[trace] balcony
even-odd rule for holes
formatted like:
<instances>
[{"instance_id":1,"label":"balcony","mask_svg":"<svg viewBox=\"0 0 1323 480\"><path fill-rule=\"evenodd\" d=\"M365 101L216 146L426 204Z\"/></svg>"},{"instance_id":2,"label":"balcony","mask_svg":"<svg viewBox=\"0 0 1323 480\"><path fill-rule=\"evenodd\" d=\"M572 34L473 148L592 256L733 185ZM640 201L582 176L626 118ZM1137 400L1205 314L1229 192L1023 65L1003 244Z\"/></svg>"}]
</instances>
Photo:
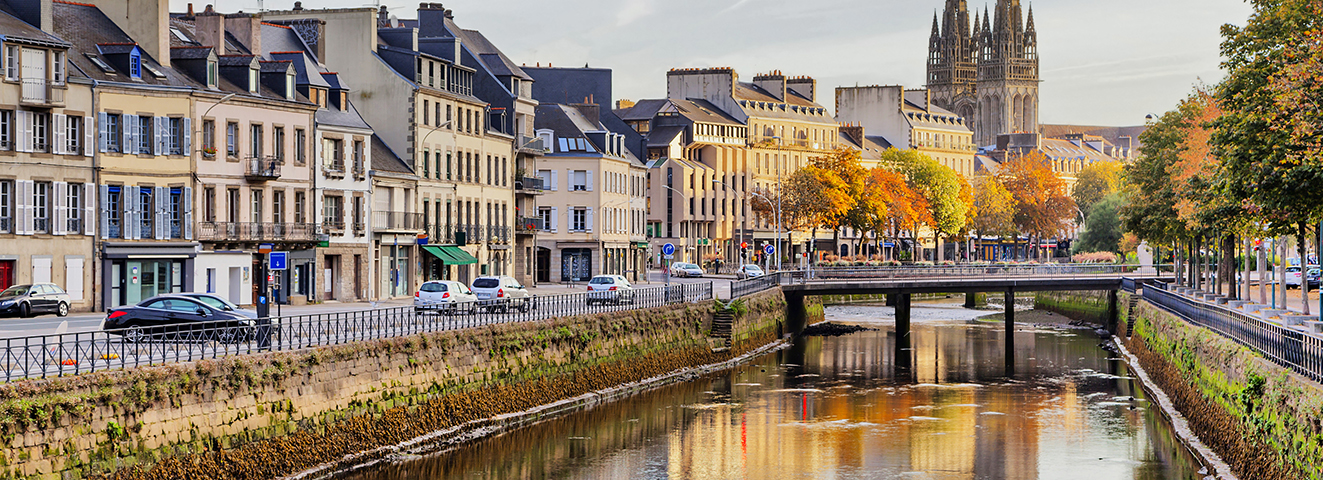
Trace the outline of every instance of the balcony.
<instances>
[{"instance_id":1,"label":"balcony","mask_svg":"<svg viewBox=\"0 0 1323 480\"><path fill-rule=\"evenodd\" d=\"M279 178L281 173L281 163L273 156L250 156L246 162L245 177L251 181L265 181Z\"/></svg>"},{"instance_id":2,"label":"balcony","mask_svg":"<svg viewBox=\"0 0 1323 480\"><path fill-rule=\"evenodd\" d=\"M43 78L21 78L21 90L20 103L24 105L37 106L63 106L65 102L65 86Z\"/></svg>"},{"instance_id":3,"label":"balcony","mask_svg":"<svg viewBox=\"0 0 1323 480\"><path fill-rule=\"evenodd\" d=\"M456 225L454 239L456 244L463 245L482 242L484 237L484 228L480 225Z\"/></svg>"},{"instance_id":4,"label":"balcony","mask_svg":"<svg viewBox=\"0 0 1323 480\"><path fill-rule=\"evenodd\" d=\"M493 225L486 228L487 232L486 240L490 244L508 244L509 242L511 229L507 226L501 226Z\"/></svg>"},{"instance_id":5,"label":"balcony","mask_svg":"<svg viewBox=\"0 0 1323 480\"><path fill-rule=\"evenodd\" d=\"M364 236L366 232L366 225L362 222L353 222L353 234L356 236Z\"/></svg>"},{"instance_id":6,"label":"balcony","mask_svg":"<svg viewBox=\"0 0 1323 480\"><path fill-rule=\"evenodd\" d=\"M538 217L526 217L516 219L515 234L534 234L543 230L544 226L543 218Z\"/></svg>"},{"instance_id":7,"label":"balcony","mask_svg":"<svg viewBox=\"0 0 1323 480\"><path fill-rule=\"evenodd\" d=\"M310 223L272 223L250 222L199 222L198 227L198 239L202 241L221 242L315 242L317 235L317 225Z\"/></svg>"},{"instance_id":8,"label":"balcony","mask_svg":"<svg viewBox=\"0 0 1323 480\"><path fill-rule=\"evenodd\" d=\"M352 173L355 179L362 179L366 178L366 171L364 163L360 159L354 162L352 169Z\"/></svg>"},{"instance_id":9,"label":"balcony","mask_svg":"<svg viewBox=\"0 0 1323 480\"><path fill-rule=\"evenodd\" d=\"M541 194L544 190L544 186L542 180L539 178L522 177L515 180L515 190L520 193L529 194Z\"/></svg>"},{"instance_id":10,"label":"balcony","mask_svg":"<svg viewBox=\"0 0 1323 480\"><path fill-rule=\"evenodd\" d=\"M423 229L425 224L422 214L409 212L399 212L379 211L373 213L373 227L375 231L419 231Z\"/></svg>"},{"instance_id":11,"label":"balcony","mask_svg":"<svg viewBox=\"0 0 1323 480\"><path fill-rule=\"evenodd\" d=\"M545 145L541 137L530 137L521 135L517 137L518 143L518 151L521 153L540 156L546 153Z\"/></svg>"},{"instance_id":12,"label":"balcony","mask_svg":"<svg viewBox=\"0 0 1323 480\"><path fill-rule=\"evenodd\" d=\"M343 234L345 227L345 223L342 221L335 221L327 220L322 223L323 232L330 234Z\"/></svg>"},{"instance_id":13,"label":"balcony","mask_svg":"<svg viewBox=\"0 0 1323 480\"><path fill-rule=\"evenodd\" d=\"M334 160L323 165L323 171L325 175L330 178L343 178L345 175L345 166L342 160Z\"/></svg>"}]
</instances>

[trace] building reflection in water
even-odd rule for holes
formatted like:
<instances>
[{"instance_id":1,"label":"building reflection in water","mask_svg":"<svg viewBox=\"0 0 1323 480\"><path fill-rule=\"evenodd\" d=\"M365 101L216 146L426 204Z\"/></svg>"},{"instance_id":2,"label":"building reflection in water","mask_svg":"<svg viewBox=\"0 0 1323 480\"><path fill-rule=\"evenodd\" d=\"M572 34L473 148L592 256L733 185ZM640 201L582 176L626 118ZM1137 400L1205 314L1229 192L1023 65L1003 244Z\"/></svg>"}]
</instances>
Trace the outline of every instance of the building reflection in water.
<instances>
[{"instance_id":1,"label":"building reflection in water","mask_svg":"<svg viewBox=\"0 0 1323 480\"><path fill-rule=\"evenodd\" d=\"M1002 331L997 327L955 322L915 322L913 332L914 383L892 381L894 333L886 327L840 337L800 339L790 348L729 372L655 390L452 449L343 476L356 479L535 479L662 478L685 479L872 478L909 477L938 479L1041 478L1150 479L1197 478L1198 464L1171 439L1168 427L1142 402L1127 399L1142 394L1118 361L1108 360L1091 333L1054 330L1017 332L1018 378L1002 379Z\"/></svg>"}]
</instances>

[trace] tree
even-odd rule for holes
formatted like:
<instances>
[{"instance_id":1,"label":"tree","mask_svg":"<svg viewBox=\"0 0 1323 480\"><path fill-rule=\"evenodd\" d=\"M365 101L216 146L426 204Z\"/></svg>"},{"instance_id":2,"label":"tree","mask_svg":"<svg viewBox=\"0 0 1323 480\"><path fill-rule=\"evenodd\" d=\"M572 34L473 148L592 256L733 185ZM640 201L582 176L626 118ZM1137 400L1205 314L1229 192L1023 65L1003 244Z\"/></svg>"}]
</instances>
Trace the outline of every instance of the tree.
<instances>
[{"instance_id":1,"label":"tree","mask_svg":"<svg viewBox=\"0 0 1323 480\"><path fill-rule=\"evenodd\" d=\"M1041 240L1064 230L1075 216L1076 208L1074 202L1065 192L1065 182L1052 171L1049 160L1039 150L1027 154L1010 158L1004 163L998 179L1012 195L1015 200L1016 210L1014 217L1015 224L1020 231L1031 234L1035 245L1041 244Z\"/></svg>"},{"instance_id":2,"label":"tree","mask_svg":"<svg viewBox=\"0 0 1323 480\"><path fill-rule=\"evenodd\" d=\"M842 180L833 172L809 165L797 171L786 180L781 188L774 191L758 191L752 202L752 208L759 216L770 222L775 222L778 197L781 205L781 223L783 231L793 231L827 226L831 225L848 212L853 203Z\"/></svg>"},{"instance_id":3,"label":"tree","mask_svg":"<svg viewBox=\"0 0 1323 480\"><path fill-rule=\"evenodd\" d=\"M976 177L973 183L973 200L977 213L971 224L972 230L981 236L991 235L1001 237L1012 236L1016 233L1014 220L1015 210L1015 201L1011 193L993 176Z\"/></svg>"},{"instance_id":4,"label":"tree","mask_svg":"<svg viewBox=\"0 0 1323 480\"><path fill-rule=\"evenodd\" d=\"M882 247L882 239L898 239L901 231L916 231L920 226L930 222L926 201L908 186L903 176L885 167L877 167L867 172L861 195L856 201L851 213L851 224L861 232L874 232L879 250L885 251ZM861 247L864 240L861 234Z\"/></svg>"},{"instance_id":5,"label":"tree","mask_svg":"<svg viewBox=\"0 0 1323 480\"><path fill-rule=\"evenodd\" d=\"M1086 228L1081 237L1077 250L1081 252L1097 252L1101 251L1118 252L1123 235L1122 223L1120 218L1119 211L1125 202L1124 197L1117 193L1112 193L1094 204L1088 217L1089 221Z\"/></svg>"},{"instance_id":6,"label":"tree","mask_svg":"<svg viewBox=\"0 0 1323 480\"><path fill-rule=\"evenodd\" d=\"M906 176L909 187L925 199L930 219L928 227L932 229L937 250L936 260L941 261L943 253L941 239L955 234L965 229L973 202L966 187L961 186L967 182L956 171L939 163L926 155L911 151L907 151L901 164L901 171Z\"/></svg>"},{"instance_id":7,"label":"tree","mask_svg":"<svg viewBox=\"0 0 1323 480\"><path fill-rule=\"evenodd\" d=\"M1071 196L1087 221L1092 206L1106 196L1118 190L1120 185L1122 166L1119 162L1094 162L1081 169Z\"/></svg>"}]
</instances>

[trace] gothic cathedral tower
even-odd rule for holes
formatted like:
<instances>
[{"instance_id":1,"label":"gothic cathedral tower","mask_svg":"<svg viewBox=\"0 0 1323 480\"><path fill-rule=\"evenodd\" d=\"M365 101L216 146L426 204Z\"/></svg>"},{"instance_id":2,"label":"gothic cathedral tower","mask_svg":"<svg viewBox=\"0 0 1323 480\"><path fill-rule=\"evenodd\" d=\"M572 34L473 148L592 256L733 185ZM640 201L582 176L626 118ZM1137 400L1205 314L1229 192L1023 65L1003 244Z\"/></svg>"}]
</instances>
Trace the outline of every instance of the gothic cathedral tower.
<instances>
[{"instance_id":1,"label":"gothic cathedral tower","mask_svg":"<svg viewBox=\"0 0 1323 480\"><path fill-rule=\"evenodd\" d=\"M941 21L934 17L928 64L928 84L934 103L963 117L974 131L974 141L981 146L994 145L998 134L1018 132L1037 132L1039 75L1036 34L1031 6L1024 24L1020 0L997 0L995 17L985 10L982 20L976 12L971 26L966 0L947 0Z\"/></svg>"}]
</instances>

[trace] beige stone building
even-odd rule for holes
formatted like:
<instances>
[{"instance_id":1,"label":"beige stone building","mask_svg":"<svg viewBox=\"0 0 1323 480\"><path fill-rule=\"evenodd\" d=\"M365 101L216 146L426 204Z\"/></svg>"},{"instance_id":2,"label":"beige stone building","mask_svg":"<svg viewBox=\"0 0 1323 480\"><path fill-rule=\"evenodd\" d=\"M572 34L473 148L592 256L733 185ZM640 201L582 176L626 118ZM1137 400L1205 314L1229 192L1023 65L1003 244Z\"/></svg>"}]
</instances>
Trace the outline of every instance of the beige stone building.
<instances>
[{"instance_id":1,"label":"beige stone building","mask_svg":"<svg viewBox=\"0 0 1323 480\"><path fill-rule=\"evenodd\" d=\"M868 86L864 87L837 87L836 92L836 118L857 142L860 137L883 147L918 151L959 173L967 179L972 178L975 172L975 155L978 149L973 140L973 133L962 117L933 104L930 91L925 89L907 90L900 86Z\"/></svg>"}]
</instances>

